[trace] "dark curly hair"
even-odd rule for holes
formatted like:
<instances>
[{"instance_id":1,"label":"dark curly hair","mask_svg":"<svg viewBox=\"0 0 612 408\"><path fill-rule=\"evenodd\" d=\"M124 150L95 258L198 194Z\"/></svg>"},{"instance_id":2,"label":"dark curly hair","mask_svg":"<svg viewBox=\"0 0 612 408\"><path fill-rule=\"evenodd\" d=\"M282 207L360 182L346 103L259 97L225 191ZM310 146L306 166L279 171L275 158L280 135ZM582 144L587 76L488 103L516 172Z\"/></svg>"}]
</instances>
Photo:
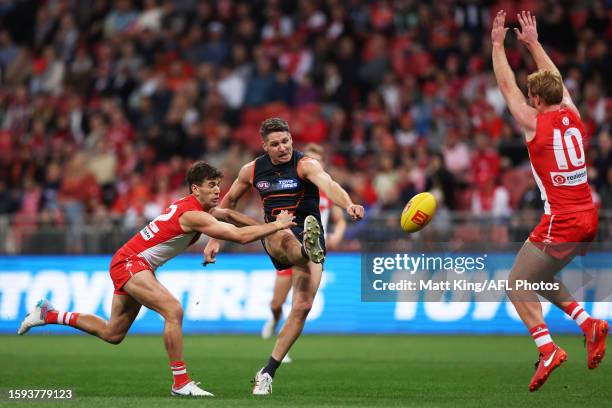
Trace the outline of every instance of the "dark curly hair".
<instances>
[{"instance_id":1,"label":"dark curly hair","mask_svg":"<svg viewBox=\"0 0 612 408\"><path fill-rule=\"evenodd\" d=\"M192 193L192 189L191 187L193 184L200 185L206 180L215 180L223 177L223 175L221 171L214 167L203 161L198 161L193 164L189 169L186 176L186 180L189 188L189 192Z\"/></svg>"}]
</instances>

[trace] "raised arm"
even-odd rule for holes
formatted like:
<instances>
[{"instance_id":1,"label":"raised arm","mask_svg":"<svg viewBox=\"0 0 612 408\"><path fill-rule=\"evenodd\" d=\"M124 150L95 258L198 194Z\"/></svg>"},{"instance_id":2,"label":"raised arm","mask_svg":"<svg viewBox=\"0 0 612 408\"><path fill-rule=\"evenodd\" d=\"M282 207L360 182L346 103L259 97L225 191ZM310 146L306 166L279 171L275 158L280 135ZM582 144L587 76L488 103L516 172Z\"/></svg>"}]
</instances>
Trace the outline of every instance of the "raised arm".
<instances>
[{"instance_id":1,"label":"raised arm","mask_svg":"<svg viewBox=\"0 0 612 408\"><path fill-rule=\"evenodd\" d=\"M334 203L347 211L353 220L358 220L363 218L364 214L364 210L363 206L354 204L346 191L336 182L330 176L322 167L318 161L307 157L300 160L298 167L298 173L301 177L310 181L314 184Z\"/></svg>"},{"instance_id":2,"label":"raised arm","mask_svg":"<svg viewBox=\"0 0 612 408\"><path fill-rule=\"evenodd\" d=\"M532 56L537 66L538 70L546 70L554 72L561 76L560 72L548 55L541 44L539 43L538 38L536 19L529 11L523 11L517 15L521 29L515 28L514 30L519 40L525 45ZM575 105L567 88L563 84L563 97L562 104L568 107L576 112L576 114L581 115Z\"/></svg>"},{"instance_id":3,"label":"raised arm","mask_svg":"<svg viewBox=\"0 0 612 408\"><path fill-rule=\"evenodd\" d=\"M505 11L501 10L497 14L494 20L491 34L492 46L492 56L494 73L501 92L504 97L510 111L515 119L524 130L528 139L530 138L535 130L537 113L533 107L529 106L525 97L518 87L513 73L509 65L504 48L504 40L508 28L504 27L505 19Z\"/></svg>"},{"instance_id":4,"label":"raised arm","mask_svg":"<svg viewBox=\"0 0 612 408\"><path fill-rule=\"evenodd\" d=\"M226 240L243 244L249 243L255 241L280 230L296 225L293 220L295 217L284 210L278 215L276 221L260 225L241 227L237 227L231 224L219 221L211 215L201 211L189 211L180 216L180 221L181 227L187 232L196 231L204 234L212 238Z\"/></svg>"},{"instance_id":5,"label":"raised arm","mask_svg":"<svg viewBox=\"0 0 612 408\"><path fill-rule=\"evenodd\" d=\"M222 199L218 207L221 208L226 208L235 209L239 200L251 186L251 177L255 164L254 160L242 167L236 179L232 184L229 190Z\"/></svg>"}]
</instances>

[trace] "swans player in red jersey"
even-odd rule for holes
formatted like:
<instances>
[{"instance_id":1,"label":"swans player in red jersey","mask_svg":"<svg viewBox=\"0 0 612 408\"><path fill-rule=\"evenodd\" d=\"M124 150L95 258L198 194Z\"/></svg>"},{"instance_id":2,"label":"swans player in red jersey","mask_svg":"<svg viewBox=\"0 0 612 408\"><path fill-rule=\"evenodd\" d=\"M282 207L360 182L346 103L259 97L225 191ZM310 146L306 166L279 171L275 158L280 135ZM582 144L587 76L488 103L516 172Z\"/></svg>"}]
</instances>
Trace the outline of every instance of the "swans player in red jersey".
<instances>
[{"instance_id":1,"label":"swans player in red jersey","mask_svg":"<svg viewBox=\"0 0 612 408\"><path fill-rule=\"evenodd\" d=\"M516 84L514 75L505 56L504 39L508 28L504 27L505 11L499 11L494 20L491 34L493 66L498 85L514 118L523 129L535 179L541 191L545 212L541 220L518 253L510 274L510 288L519 280L556 282L559 286L559 291L538 292L552 303L566 312L581 328L586 338L588 369L595 369L605 355L605 342L609 327L606 321L592 318L571 296L565 286L554 277L575 255L585 255L584 247L596 237L598 223L598 214L591 197L591 192L587 179L584 142L586 135L579 113L562 81L560 73L539 42L535 17L524 11L518 15L520 29L514 29L519 40L525 45L537 64L538 71L527 76L528 102ZM508 296L531 334L539 350L540 357L529 386L530 391L535 391L543 385L552 371L568 358L566 352L555 344L544 321L541 305L534 291L508 291Z\"/></svg>"},{"instance_id":2,"label":"swans player in red jersey","mask_svg":"<svg viewBox=\"0 0 612 408\"><path fill-rule=\"evenodd\" d=\"M263 339L269 339L274 335L278 324L282 317L282 309L292 285L293 268L288 268L276 271L273 295L270 305L272 316L264 325L262 329L261 335ZM326 248L333 249L338 246L344 235L347 225L340 207L334 205L324 193L320 191L319 209L321 216L321 221L325 234ZM314 143L309 143L304 150L305 155L320 162L323 168L325 167L324 150L322 146ZM330 218L334 226L333 234L327 234L328 226ZM291 362L291 359L287 353L281 362L286 363Z\"/></svg>"},{"instance_id":3,"label":"swans player in red jersey","mask_svg":"<svg viewBox=\"0 0 612 408\"><path fill-rule=\"evenodd\" d=\"M32 327L50 324L69 325L113 344L118 344L123 340L143 305L159 313L164 319L164 341L174 379L171 394L178 396L213 396L201 388L189 377L184 363L182 329L183 310L180 302L155 278L155 270L197 241L201 234L216 238L238 242L243 244L261 239L278 231L295 226L294 216L285 211L280 213L274 222L240 228L220 220L227 221L240 225L253 224L253 219L231 210L214 208L219 204L221 172L204 162L197 162L189 170L186 177L190 194L173 203L164 213L153 220L118 250L111 260L110 275L115 288L109 321L97 316L72 312L56 311L47 300L41 300L21 324L17 334L23 335Z\"/></svg>"}]
</instances>

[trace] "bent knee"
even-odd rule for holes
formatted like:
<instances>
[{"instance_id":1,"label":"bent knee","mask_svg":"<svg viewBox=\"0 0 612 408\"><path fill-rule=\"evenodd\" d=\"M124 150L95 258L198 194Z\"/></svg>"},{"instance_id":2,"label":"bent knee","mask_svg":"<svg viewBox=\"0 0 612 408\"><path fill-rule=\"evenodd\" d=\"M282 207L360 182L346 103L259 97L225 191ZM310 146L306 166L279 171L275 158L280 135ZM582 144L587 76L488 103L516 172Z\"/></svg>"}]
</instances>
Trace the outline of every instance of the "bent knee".
<instances>
[{"instance_id":1,"label":"bent knee","mask_svg":"<svg viewBox=\"0 0 612 408\"><path fill-rule=\"evenodd\" d=\"M125 337L127 333L107 333L102 336L103 340L111 344L116 345L120 344L123 340Z\"/></svg>"},{"instance_id":2,"label":"bent knee","mask_svg":"<svg viewBox=\"0 0 612 408\"><path fill-rule=\"evenodd\" d=\"M296 301L293 305L292 310L296 313L299 318L306 319L309 313L312 308L312 301L308 301L304 300L305 301Z\"/></svg>"},{"instance_id":3,"label":"bent knee","mask_svg":"<svg viewBox=\"0 0 612 408\"><path fill-rule=\"evenodd\" d=\"M282 309L283 305L283 303L277 300L272 300L270 307L272 311L278 311Z\"/></svg>"},{"instance_id":4,"label":"bent knee","mask_svg":"<svg viewBox=\"0 0 612 408\"><path fill-rule=\"evenodd\" d=\"M183 314L184 314L182 305L176 300L168 303L164 310L162 314L166 321L178 322L182 322L183 318Z\"/></svg>"}]
</instances>

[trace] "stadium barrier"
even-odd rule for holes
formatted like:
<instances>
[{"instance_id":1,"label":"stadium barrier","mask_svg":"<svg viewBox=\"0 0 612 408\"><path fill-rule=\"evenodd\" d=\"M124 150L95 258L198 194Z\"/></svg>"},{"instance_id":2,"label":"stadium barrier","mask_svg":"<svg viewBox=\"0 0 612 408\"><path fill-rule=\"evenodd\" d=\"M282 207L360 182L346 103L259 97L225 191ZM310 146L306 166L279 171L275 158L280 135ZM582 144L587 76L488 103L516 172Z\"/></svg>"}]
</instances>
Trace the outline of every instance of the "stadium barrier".
<instances>
[{"instance_id":1,"label":"stadium barrier","mask_svg":"<svg viewBox=\"0 0 612 408\"><path fill-rule=\"evenodd\" d=\"M338 250L343 251L355 251L359 249L361 241L375 238L394 239L403 241L458 242L479 246L483 243L496 246L500 250L505 249L508 243L523 241L538 222L541 215L539 211L526 210L513 212L510 217L496 217L490 214L476 215L470 212L450 212L440 208L432 221L421 235L408 235L399 228L399 211L381 211L375 208L367 209L365 221L357 223L348 223L346 235ZM148 221L143 218L131 221L133 225L127 226L125 217L116 215L101 219L86 218L84 223L72 226L66 223L51 223L39 215L0 215L0 255L51 254L79 253L86 254L103 254L112 253L127 241ZM597 242L608 250L612 250L612 210L601 209ZM223 251L242 253L247 252L261 252L261 244L257 242L249 245L227 245ZM198 252L200 247L194 246L192 250Z\"/></svg>"},{"instance_id":2,"label":"stadium barrier","mask_svg":"<svg viewBox=\"0 0 612 408\"><path fill-rule=\"evenodd\" d=\"M434 302L363 302L361 295L361 255L354 253L335 253L328 256L323 280L305 329L306 333L386 333L418 334L425 333L463 334L522 334L526 332L512 305L508 301L488 302L465 301L461 302L440 301ZM220 254L216 264L201 268L201 255L184 254L158 270L157 276L183 303L185 311L184 332L189 333L258 333L269 314L268 306L272 295L274 272L267 256L259 254ZM96 313L108 318L113 290L107 271L111 256L16 256L0 257L0 333L14 334L22 318L38 299L48 297L58 310ZM549 327L556 332L579 333L575 323L549 304L543 305ZM154 312L143 309L130 333L162 333L163 320ZM584 308L595 317L612 319L612 302L587 302ZM600 252L589 255L594 264L607 273L612 252ZM499 268L511 268L513 256L507 253L488 255ZM62 326L48 326L32 330L36 334L53 333L78 333L73 329Z\"/></svg>"}]
</instances>

